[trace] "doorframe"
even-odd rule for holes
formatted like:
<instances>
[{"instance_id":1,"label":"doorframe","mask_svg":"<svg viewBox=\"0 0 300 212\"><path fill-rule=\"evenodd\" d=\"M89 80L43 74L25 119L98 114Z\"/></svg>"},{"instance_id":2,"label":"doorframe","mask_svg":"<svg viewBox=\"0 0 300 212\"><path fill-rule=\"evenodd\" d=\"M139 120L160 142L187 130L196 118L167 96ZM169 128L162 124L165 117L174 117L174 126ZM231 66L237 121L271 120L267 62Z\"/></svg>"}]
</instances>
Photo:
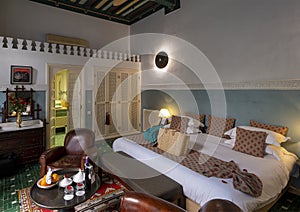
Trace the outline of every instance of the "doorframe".
<instances>
[{"instance_id":1,"label":"doorframe","mask_svg":"<svg viewBox=\"0 0 300 212\"><path fill-rule=\"evenodd\" d=\"M50 148L50 127L51 129L50 112L51 108L50 100L52 92L51 89L51 85L53 78L57 72L61 71L61 70L65 69L73 71L78 72L80 73L84 66L80 65L60 64L55 64L49 63L47 64L46 65L46 71L47 69L46 76L46 82L48 86L47 85L46 92L46 105L45 109L47 122L46 129L46 149ZM82 92L81 101L84 97L84 92Z\"/></svg>"}]
</instances>

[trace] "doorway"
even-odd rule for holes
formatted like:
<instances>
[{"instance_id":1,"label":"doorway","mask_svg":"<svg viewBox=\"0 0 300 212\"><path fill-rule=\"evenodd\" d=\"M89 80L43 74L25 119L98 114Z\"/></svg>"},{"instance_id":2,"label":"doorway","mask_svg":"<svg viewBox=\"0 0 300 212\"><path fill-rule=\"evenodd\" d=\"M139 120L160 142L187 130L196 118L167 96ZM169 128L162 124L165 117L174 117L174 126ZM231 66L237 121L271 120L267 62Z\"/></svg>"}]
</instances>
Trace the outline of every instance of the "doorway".
<instances>
[{"instance_id":1,"label":"doorway","mask_svg":"<svg viewBox=\"0 0 300 212\"><path fill-rule=\"evenodd\" d=\"M53 83L54 87L55 103L54 108L55 106L55 141L53 146L63 146L64 142L64 138L66 133L68 130L68 96L67 98L68 92L68 74L69 70L68 69L64 69L56 72L53 79L54 81Z\"/></svg>"},{"instance_id":2,"label":"doorway","mask_svg":"<svg viewBox=\"0 0 300 212\"><path fill-rule=\"evenodd\" d=\"M81 92L74 92L75 87L80 87L80 80L78 80L79 74L81 70L82 66L62 65L52 64L48 66L48 78L49 80L48 85L47 106L47 118L49 121L49 125L47 125L47 135L46 144L47 148L58 146L62 146L64 143L65 134L70 130L74 128L72 111L73 107L73 99L76 98L76 105L78 104L77 101L81 102ZM76 119L80 119L81 115L81 111L76 111ZM76 95L73 94L76 93Z\"/></svg>"}]
</instances>

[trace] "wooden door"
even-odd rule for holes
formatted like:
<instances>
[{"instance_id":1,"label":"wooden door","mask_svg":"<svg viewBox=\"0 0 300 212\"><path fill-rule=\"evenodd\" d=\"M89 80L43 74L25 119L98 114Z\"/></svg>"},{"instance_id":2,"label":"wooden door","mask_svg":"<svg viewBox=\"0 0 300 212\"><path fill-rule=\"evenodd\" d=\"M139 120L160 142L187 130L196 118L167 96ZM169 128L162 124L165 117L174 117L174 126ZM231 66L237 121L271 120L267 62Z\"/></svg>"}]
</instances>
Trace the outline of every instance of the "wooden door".
<instances>
[{"instance_id":1,"label":"wooden door","mask_svg":"<svg viewBox=\"0 0 300 212\"><path fill-rule=\"evenodd\" d=\"M68 120L67 131L69 131L75 128L81 128L82 126L81 120L82 118L82 85L80 76L78 72L70 70L68 70L67 79L68 88L67 92L68 106Z\"/></svg>"}]
</instances>

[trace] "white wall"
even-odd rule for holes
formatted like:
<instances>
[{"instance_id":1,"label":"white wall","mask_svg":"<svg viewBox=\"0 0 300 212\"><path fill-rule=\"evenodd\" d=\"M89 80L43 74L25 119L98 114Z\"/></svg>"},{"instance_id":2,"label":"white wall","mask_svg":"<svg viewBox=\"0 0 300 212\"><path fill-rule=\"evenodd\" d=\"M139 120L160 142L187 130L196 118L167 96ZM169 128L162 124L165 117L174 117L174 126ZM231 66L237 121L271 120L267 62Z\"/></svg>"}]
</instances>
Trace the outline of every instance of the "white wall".
<instances>
[{"instance_id":1,"label":"white wall","mask_svg":"<svg viewBox=\"0 0 300 212\"><path fill-rule=\"evenodd\" d=\"M28 39L39 41L45 41L47 33L73 37L88 40L90 48L98 49L115 40L129 35L129 26L77 13L34 2L27 0L1 0L0 13L0 36L4 36ZM114 51L124 51L128 49L128 44L121 49L110 49Z\"/></svg>"},{"instance_id":2,"label":"white wall","mask_svg":"<svg viewBox=\"0 0 300 212\"><path fill-rule=\"evenodd\" d=\"M180 9L170 14L164 15L163 9L147 18L142 20L131 26L131 34L148 33L162 33L176 36L191 43L201 50L209 59L223 82L235 82L269 80L300 79L300 73L299 69L300 65L300 0L182 0ZM140 52L141 45L132 44L133 52ZM148 45L149 51L161 48L154 45ZM170 44L167 39L160 43L161 46ZM180 57L181 52L177 51L177 56Z\"/></svg>"}]
</instances>

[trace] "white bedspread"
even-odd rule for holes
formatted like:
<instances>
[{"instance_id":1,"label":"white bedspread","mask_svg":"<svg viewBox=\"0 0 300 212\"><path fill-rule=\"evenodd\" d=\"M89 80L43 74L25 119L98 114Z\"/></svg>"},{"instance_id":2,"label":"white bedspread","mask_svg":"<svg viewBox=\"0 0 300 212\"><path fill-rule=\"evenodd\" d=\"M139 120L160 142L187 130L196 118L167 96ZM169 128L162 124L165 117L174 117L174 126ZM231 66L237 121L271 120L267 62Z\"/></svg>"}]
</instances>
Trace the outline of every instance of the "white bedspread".
<instances>
[{"instance_id":1,"label":"white bedspread","mask_svg":"<svg viewBox=\"0 0 300 212\"><path fill-rule=\"evenodd\" d=\"M233 202L245 211L252 211L264 206L275 198L288 183L289 177L296 159L293 155L287 155L280 161L271 155L267 155L263 158L255 157L232 150L222 139L204 134L199 134L195 135L191 135L191 146L204 153L226 161L234 160L241 169L245 169L249 172L256 174L263 181L263 191L261 196L256 198L239 191L233 188L232 179L223 179L212 177L208 178L169 159L139 145L125 137L117 139L113 144L113 151L122 151L128 154L169 177L173 179L183 186L185 196L202 205L211 199L219 198L229 200ZM222 180L227 182L226 184Z\"/></svg>"}]
</instances>

